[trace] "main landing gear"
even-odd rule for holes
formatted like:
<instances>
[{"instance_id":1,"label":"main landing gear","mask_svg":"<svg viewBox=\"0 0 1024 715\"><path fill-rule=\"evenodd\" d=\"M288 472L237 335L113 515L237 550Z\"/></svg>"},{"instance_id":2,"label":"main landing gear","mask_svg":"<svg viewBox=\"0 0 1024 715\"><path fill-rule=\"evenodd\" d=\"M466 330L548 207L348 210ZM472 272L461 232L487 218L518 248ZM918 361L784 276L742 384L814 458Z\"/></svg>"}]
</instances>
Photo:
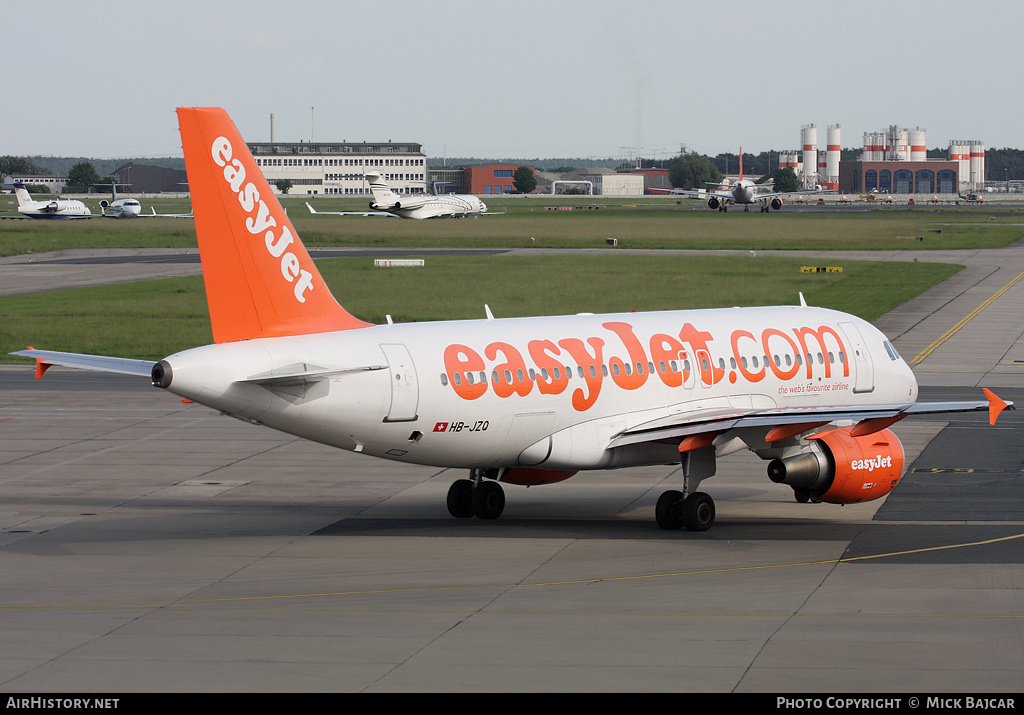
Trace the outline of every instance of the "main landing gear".
<instances>
[{"instance_id":1,"label":"main landing gear","mask_svg":"<svg viewBox=\"0 0 1024 715\"><path fill-rule=\"evenodd\" d=\"M447 504L450 514L456 518L469 518L475 516L480 519L490 520L497 519L503 511L505 503L505 496L502 486L493 478L497 476L497 470L471 469L469 479L461 479L454 482L448 491Z\"/></svg>"},{"instance_id":2,"label":"main landing gear","mask_svg":"<svg viewBox=\"0 0 1024 715\"><path fill-rule=\"evenodd\" d=\"M715 514L715 507L714 502L710 495L702 492L691 493L684 498L683 493L676 490L665 491L659 498L656 507L656 519L658 524L662 529L671 530L678 530L685 527L689 531L704 531L709 529L714 522Z\"/></svg>"},{"instance_id":3,"label":"main landing gear","mask_svg":"<svg viewBox=\"0 0 1024 715\"><path fill-rule=\"evenodd\" d=\"M706 531L713 525L715 518L715 505L710 495L695 490L703 479L713 476L716 470L715 449L712 445L702 448L681 453L682 468L684 479L683 491L671 490L664 492L657 501L655 514L657 523L662 529L671 530Z\"/></svg>"}]
</instances>

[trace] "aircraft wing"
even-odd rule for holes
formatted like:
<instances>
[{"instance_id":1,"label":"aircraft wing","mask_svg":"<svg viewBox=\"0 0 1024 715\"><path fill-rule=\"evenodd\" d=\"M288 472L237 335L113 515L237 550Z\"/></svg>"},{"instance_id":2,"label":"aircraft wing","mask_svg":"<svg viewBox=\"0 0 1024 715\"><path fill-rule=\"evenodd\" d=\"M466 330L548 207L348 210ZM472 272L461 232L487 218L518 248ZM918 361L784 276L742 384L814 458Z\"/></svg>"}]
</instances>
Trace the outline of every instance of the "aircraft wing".
<instances>
[{"instance_id":1,"label":"aircraft wing","mask_svg":"<svg viewBox=\"0 0 1024 715\"><path fill-rule=\"evenodd\" d=\"M306 204L311 214L322 215L360 216L367 217L390 217L401 218L396 214L383 211L366 211L344 212L333 212L317 211L307 202Z\"/></svg>"},{"instance_id":2,"label":"aircraft wing","mask_svg":"<svg viewBox=\"0 0 1024 715\"><path fill-rule=\"evenodd\" d=\"M189 218L194 219L194 215L192 212L185 214L159 214L155 212L155 207L151 206L151 214L140 213L137 217L151 217L174 218Z\"/></svg>"},{"instance_id":3,"label":"aircraft wing","mask_svg":"<svg viewBox=\"0 0 1024 715\"><path fill-rule=\"evenodd\" d=\"M691 414L673 415L637 425L622 432L611 442L610 447L665 440L673 441L712 433L716 435L731 430L749 428L802 427L806 429L788 432L790 437L835 422L844 421L855 422L854 434L860 429L866 434L884 428L910 415L936 414L988 410L991 425L1003 409L1014 409L1013 403L1004 401L989 390L983 388L986 399L977 401L926 402L861 406L854 405L763 410L722 409L700 411L696 418Z\"/></svg>"},{"instance_id":4,"label":"aircraft wing","mask_svg":"<svg viewBox=\"0 0 1024 715\"><path fill-rule=\"evenodd\" d=\"M816 189L814 190L802 190L782 192L762 193L755 193L753 197L755 201L777 197L807 196L826 193L838 193L832 189Z\"/></svg>"},{"instance_id":5,"label":"aircraft wing","mask_svg":"<svg viewBox=\"0 0 1024 715\"><path fill-rule=\"evenodd\" d=\"M672 194L692 199L705 199L715 197L727 201L732 201L734 198L731 192L726 192L699 190L694 189L688 190L674 189Z\"/></svg>"},{"instance_id":6,"label":"aircraft wing","mask_svg":"<svg viewBox=\"0 0 1024 715\"><path fill-rule=\"evenodd\" d=\"M37 364L36 378L40 378L45 370L54 365L94 371L117 373L140 377L150 378L155 362L113 357L30 349L10 353L11 355L34 358Z\"/></svg>"}]
</instances>

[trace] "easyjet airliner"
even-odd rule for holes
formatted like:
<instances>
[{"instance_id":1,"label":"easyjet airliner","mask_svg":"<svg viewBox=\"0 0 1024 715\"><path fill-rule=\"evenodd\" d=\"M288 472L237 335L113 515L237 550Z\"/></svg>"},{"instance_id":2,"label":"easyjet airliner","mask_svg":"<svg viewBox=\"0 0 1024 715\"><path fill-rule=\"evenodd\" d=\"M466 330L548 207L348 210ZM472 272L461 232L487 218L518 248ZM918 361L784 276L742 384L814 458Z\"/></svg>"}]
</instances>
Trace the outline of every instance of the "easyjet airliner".
<instances>
[{"instance_id":1,"label":"easyjet airliner","mask_svg":"<svg viewBox=\"0 0 1024 715\"><path fill-rule=\"evenodd\" d=\"M903 450L890 425L910 414L988 409L991 422L1007 404L991 393L981 402L918 403L916 377L883 334L856 316L805 305L633 313L371 325L351 315L336 302L226 112L215 108L180 108L178 114L215 343L174 354L156 362L33 350L14 353L37 358L37 378L52 364L148 376L155 386L218 410L304 438L387 459L469 470L448 490L448 509L454 517L498 518L506 502L502 484L539 485L565 480L580 470L601 470L634 465L681 464L680 489L665 491L656 504L657 524L667 529L706 530L714 523L715 503L698 485L715 474L717 457L747 448L768 462L768 477L793 489L798 499L843 504L881 498L897 486L903 470Z\"/></svg>"}]
</instances>

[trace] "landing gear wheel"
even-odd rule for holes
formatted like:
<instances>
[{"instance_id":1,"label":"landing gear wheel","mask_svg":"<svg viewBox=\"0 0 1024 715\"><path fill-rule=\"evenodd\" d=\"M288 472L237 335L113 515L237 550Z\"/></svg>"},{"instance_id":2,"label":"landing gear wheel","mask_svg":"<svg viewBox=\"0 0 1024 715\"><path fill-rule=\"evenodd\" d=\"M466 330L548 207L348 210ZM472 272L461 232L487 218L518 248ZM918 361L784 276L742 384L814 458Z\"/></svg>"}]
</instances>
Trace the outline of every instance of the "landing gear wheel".
<instances>
[{"instance_id":1,"label":"landing gear wheel","mask_svg":"<svg viewBox=\"0 0 1024 715\"><path fill-rule=\"evenodd\" d=\"M794 494L795 500L799 503L806 503L810 501L810 496L808 492L804 490L799 490L794 488Z\"/></svg>"},{"instance_id":2,"label":"landing gear wheel","mask_svg":"<svg viewBox=\"0 0 1024 715\"><path fill-rule=\"evenodd\" d=\"M682 510L683 499L681 491L670 490L663 493L659 498L656 505L656 521L660 528L667 530L678 530L683 527Z\"/></svg>"},{"instance_id":3,"label":"landing gear wheel","mask_svg":"<svg viewBox=\"0 0 1024 715\"><path fill-rule=\"evenodd\" d=\"M715 507L713 499L707 493L695 492L683 500L681 509L683 526L689 531L706 531L713 525L715 517Z\"/></svg>"},{"instance_id":4,"label":"landing gear wheel","mask_svg":"<svg viewBox=\"0 0 1024 715\"><path fill-rule=\"evenodd\" d=\"M468 479L461 479L452 483L447 496L447 506L450 514L456 518L468 518L474 515L472 502L473 488L473 482Z\"/></svg>"},{"instance_id":5,"label":"landing gear wheel","mask_svg":"<svg viewBox=\"0 0 1024 715\"><path fill-rule=\"evenodd\" d=\"M503 511L505 503L504 491L499 483L492 481L481 481L472 492L472 511L477 518L490 520L497 519Z\"/></svg>"}]
</instances>

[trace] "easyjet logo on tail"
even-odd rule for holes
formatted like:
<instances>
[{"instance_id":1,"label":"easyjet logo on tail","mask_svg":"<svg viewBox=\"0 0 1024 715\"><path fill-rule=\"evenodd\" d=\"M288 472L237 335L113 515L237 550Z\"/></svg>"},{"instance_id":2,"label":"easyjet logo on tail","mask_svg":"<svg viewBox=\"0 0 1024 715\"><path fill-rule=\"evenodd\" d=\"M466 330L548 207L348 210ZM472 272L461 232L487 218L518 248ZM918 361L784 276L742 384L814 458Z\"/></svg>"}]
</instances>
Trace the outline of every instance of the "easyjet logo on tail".
<instances>
[{"instance_id":1,"label":"easyjet logo on tail","mask_svg":"<svg viewBox=\"0 0 1024 715\"><path fill-rule=\"evenodd\" d=\"M227 138L220 136L212 143L211 152L214 162L224 169L223 178L236 196L242 209L250 215L244 220L247 231L254 236L263 235L265 247L272 258L279 259L282 279L294 284L294 297L300 303L305 303L307 293L313 289L312 272L302 269L298 256L287 250L294 238L287 225L282 225L276 233L278 222L252 182L247 182L245 169L240 160L234 158L233 146Z\"/></svg>"}]
</instances>

